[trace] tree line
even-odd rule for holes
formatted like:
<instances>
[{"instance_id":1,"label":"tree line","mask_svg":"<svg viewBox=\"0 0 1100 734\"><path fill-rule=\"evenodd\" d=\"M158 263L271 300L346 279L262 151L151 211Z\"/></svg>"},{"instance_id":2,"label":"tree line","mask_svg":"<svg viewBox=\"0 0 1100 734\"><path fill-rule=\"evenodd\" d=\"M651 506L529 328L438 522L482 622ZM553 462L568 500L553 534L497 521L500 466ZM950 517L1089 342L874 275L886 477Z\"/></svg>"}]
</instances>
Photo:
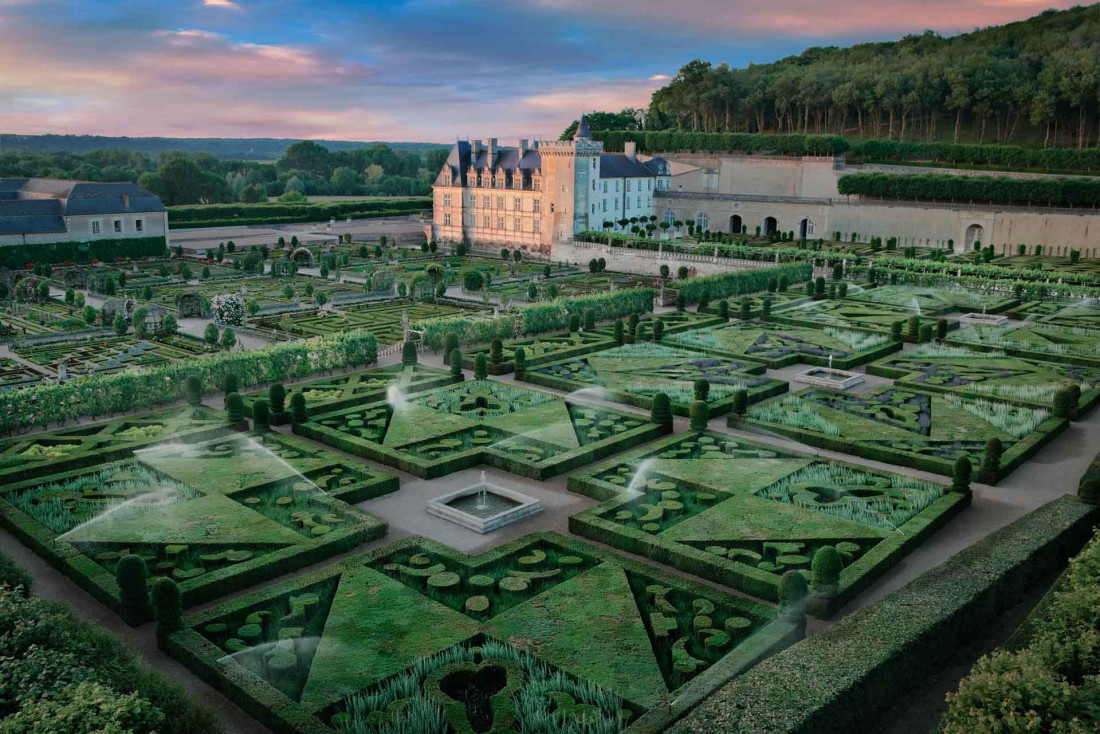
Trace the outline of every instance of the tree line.
<instances>
[{"instance_id":1,"label":"tree line","mask_svg":"<svg viewBox=\"0 0 1100 734\"><path fill-rule=\"evenodd\" d=\"M1098 144L1100 126L1100 4L1063 11L1048 11L1028 20L945 38L931 31L892 42L859 44L848 48L816 47L769 64L753 64L739 69L702 60L690 61L667 85L654 92L650 105L636 127L648 130L671 129L704 132L839 134L864 138L991 143L1014 143L1083 148ZM593 129L612 129L594 115L589 118ZM621 115L637 118L636 110L624 110Z\"/></svg>"},{"instance_id":2,"label":"tree line","mask_svg":"<svg viewBox=\"0 0 1100 734\"><path fill-rule=\"evenodd\" d=\"M273 163L221 160L210 154L167 151L154 156L126 150L104 150L78 154L65 152L45 153L23 151L0 154L0 177L44 177L74 180L113 182L130 181L161 197L166 205L233 203L255 203L295 191L302 198L313 195L400 196L422 196L430 194L430 184L447 156L446 148L432 149L422 154L392 149L383 145L353 150L332 151L312 141L302 141L289 146L280 159Z\"/></svg>"}]
</instances>

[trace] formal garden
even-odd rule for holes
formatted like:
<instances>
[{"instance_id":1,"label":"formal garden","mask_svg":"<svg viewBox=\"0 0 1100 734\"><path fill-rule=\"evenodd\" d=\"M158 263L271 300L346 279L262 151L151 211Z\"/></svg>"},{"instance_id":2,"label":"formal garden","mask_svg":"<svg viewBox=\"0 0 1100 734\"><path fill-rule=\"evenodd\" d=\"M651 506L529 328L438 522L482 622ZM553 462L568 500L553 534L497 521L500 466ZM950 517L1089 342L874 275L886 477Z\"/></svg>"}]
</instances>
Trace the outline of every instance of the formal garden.
<instances>
[{"instance_id":1,"label":"formal garden","mask_svg":"<svg viewBox=\"0 0 1100 734\"><path fill-rule=\"evenodd\" d=\"M18 356L55 374L63 370L70 376L111 372L134 368L151 367L218 352L222 348L217 344L209 344L198 339L175 335L158 335L145 339L134 336L113 336L75 341L59 341L38 345L14 345L13 350Z\"/></svg>"},{"instance_id":2,"label":"formal garden","mask_svg":"<svg viewBox=\"0 0 1100 734\"><path fill-rule=\"evenodd\" d=\"M250 321L250 327L260 332L277 333L280 338L306 339L343 332L360 331L373 334L383 346L404 340L404 326L406 315L410 323L427 318L440 318L471 314L470 310L450 305L400 302L377 304L368 304L341 308L338 312L321 310L262 317Z\"/></svg>"},{"instance_id":3,"label":"formal garden","mask_svg":"<svg viewBox=\"0 0 1100 734\"><path fill-rule=\"evenodd\" d=\"M962 288L953 289L902 285L883 285L872 288L850 289L847 298L856 301L897 306L912 310L919 314L936 316L955 312L1000 313L1013 306L1017 302L1013 298L973 291Z\"/></svg>"},{"instance_id":4,"label":"formal garden","mask_svg":"<svg viewBox=\"0 0 1100 734\"><path fill-rule=\"evenodd\" d=\"M772 314L773 320L783 323L818 328L828 326L844 328L863 329L889 333L898 324L903 326L908 333L911 322L917 327L934 326L936 319L928 315L923 315L915 305L898 305L860 302L844 297L832 299L807 301L778 308ZM948 328L957 328L958 321L948 320Z\"/></svg>"},{"instance_id":5,"label":"formal garden","mask_svg":"<svg viewBox=\"0 0 1100 734\"><path fill-rule=\"evenodd\" d=\"M1035 321L1069 327L1094 328L1100 325L1100 304L1093 298L1068 302L1064 301L1030 301L1021 304L1006 313L1010 317L1025 321Z\"/></svg>"},{"instance_id":6,"label":"formal garden","mask_svg":"<svg viewBox=\"0 0 1100 734\"><path fill-rule=\"evenodd\" d=\"M646 417L591 406L578 399L562 398L532 389L483 380L475 380L407 395L398 393L383 401L364 400L350 407L313 416L306 422L293 424L295 432L352 454L371 459L421 477L438 477L482 463L514 473L542 479L658 436L664 427L651 423Z\"/></svg>"},{"instance_id":7,"label":"formal garden","mask_svg":"<svg viewBox=\"0 0 1100 734\"><path fill-rule=\"evenodd\" d=\"M674 412L686 416L693 401L700 400L706 403L712 416L722 414L732 409L738 393L746 393L748 402L755 402L787 391L788 383L765 376L765 366L758 362L710 356L661 343L638 341L584 356L549 363L527 370L524 379L531 383L648 408L652 407L655 396L661 392L670 398Z\"/></svg>"},{"instance_id":8,"label":"formal garden","mask_svg":"<svg viewBox=\"0 0 1100 734\"><path fill-rule=\"evenodd\" d=\"M686 701L695 701L772 650L785 646L797 637L797 625L777 619L769 607L680 578L557 534L530 535L478 556L465 556L428 539L412 537L322 570L188 617L166 642L173 653L276 730L292 732L410 731L427 733L507 731L578 732L661 731Z\"/></svg>"},{"instance_id":9,"label":"formal garden","mask_svg":"<svg viewBox=\"0 0 1100 734\"><path fill-rule=\"evenodd\" d=\"M946 344L988 351L1001 351L1014 356L1100 368L1100 330L1093 319L1086 319L1092 326L1067 326L1037 322L1001 326L975 325L964 328L950 335Z\"/></svg>"}]
</instances>

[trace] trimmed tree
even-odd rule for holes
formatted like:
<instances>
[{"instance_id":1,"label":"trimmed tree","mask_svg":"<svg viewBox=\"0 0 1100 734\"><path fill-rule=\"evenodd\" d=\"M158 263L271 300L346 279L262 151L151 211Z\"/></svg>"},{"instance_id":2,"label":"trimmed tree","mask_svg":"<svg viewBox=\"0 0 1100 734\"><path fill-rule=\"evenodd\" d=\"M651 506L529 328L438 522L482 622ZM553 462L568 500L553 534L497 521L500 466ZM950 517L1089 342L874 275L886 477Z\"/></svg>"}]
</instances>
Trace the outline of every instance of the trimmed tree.
<instances>
[{"instance_id":1,"label":"trimmed tree","mask_svg":"<svg viewBox=\"0 0 1100 734\"><path fill-rule=\"evenodd\" d=\"M590 332L596 329L596 313L595 309L590 308L585 310L584 315L584 328L585 332Z\"/></svg>"},{"instance_id":2,"label":"trimmed tree","mask_svg":"<svg viewBox=\"0 0 1100 734\"><path fill-rule=\"evenodd\" d=\"M303 393L299 391L292 394L290 400L292 423L302 423L306 422L308 418L306 406L306 399Z\"/></svg>"},{"instance_id":3,"label":"trimmed tree","mask_svg":"<svg viewBox=\"0 0 1100 734\"><path fill-rule=\"evenodd\" d=\"M762 317L761 317L763 321L768 321L770 317L772 305L772 299L769 297L765 297L762 303Z\"/></svg>"},{"instance_id":4,"label":"trimmed tree","mask_svg":"<svg viewBox=\"0 0 1100 734\"><path fill-rule=\"evenodd\" d=\"M1053 396L1053 408L1052 412L1055 417L1064 418L1070 418L1079 399L1079 395L1075 394L1074 389L1070 387L1059 389ZM1078 393L1080 388L1077 388Z\"/></svg>"},{"instance_id":5,"label":"trimmed tree","mask_svg":"<svg viewBox=\"0 0 1100 734\"><path fill-rule=\"evenodd\" d=\"M242 397L237 392L232 392L226 396L225 402L225 406L228 416L228 421L234 423L243 420L244 414L244 405Z\"/></svg>"},{"instance_id":6,"label":"trimmed tree","mask_svg":"<svg viewBox=\"0 0 1100 734\"><path fill-rule=\"evenodd\" d=\"M418 356L416 343L411 341L407 341L403 344L402 351L402 364L405 366L415 366L418 362Z\"/></svg>"},{"instance_id":7,"label":"trimmed tree","mask_svg":"<svg viewBox=\"0 0 1100 734\"><path fill-rule=\"evenodd\" d=\"M812 574L812 583L814 592L822 596L832 596L836 594L838 588L840 575L843 568L843 561L840 554L834 546L826 545L818 549L813 557L811 566Z\"/></svg>"},{"instance_id":8,"label":"trimmed tree","mask_svg":"<svg viewBox=\"0 0 1100 734\"><path fill-rule=\"evenodd\" d=\"M263 399L257 399L253 404L252 411L253 422L252 424L253 430L260 431L268 431L270 427L270 409L267 400Z\"/></svg>"},{"instance_id":9,"label":"trimmed tree","mask_svg":"<svg viewBox=\"0 0 1100 734\"><path fill-rule=\"evenodd\" d=\"M746 390L741 389L734 392L733 399L732 410L737 415L743 415L747 412L748 404L748 394Z\"/></svg>"},{"instance_id":10,"label":"trimmed tree","mask_svg":"<svg viewBox=\"0 0 1100 734\"><path fill-rule=\"evenodd\" d=\"M910 338L917 338L919 333L920 323L920 317L915 315L907 317L906 324L906 336Z\"/></svg>"},{"instance_id":11,"label":"trimmed tree","mask_svg":"<svg viewBox=\"0 0 1100 734\"><path fill-rule=\"evenodd\" d=\"M686 307L686 299L684 294L682 290L677 292L675 304L676 310L679 312L683 312Z\"/></svg>"},{"instance_id":12,"label":"trimmed tree","mask_svg":"<svg viewBox=\"0 0 1100 734\"><path fill-rule=\"evenodd\" d=\"M664 330L664 324L661 318L654 318L653 325L653 333L654 341L658 342L662 339Z\"/></svg>"},{"instance_id":13,"label":"trimmed tree","mask_svg":"<svg viewBox=\"0 0 1100 734\"><path fill-rule=\"evenodd\" d=\"M132 553L122 556L116 567L115 575L119 588L122 617L130 624L137 624L148 619L150 612L147 569L144 559L139 555Z\"/></svg>"},{"instance_id":14,"label":"trimmed tree","mask_svg":"<svg viewBox=\"0 0 1100 734\"><path fill-rule=\"evenodd\" d=\"M237 374L229 372L224 376L222 385L223 393L227 396L231 393L239 392L239 380Z\"/></svg>"},{"instance_id":15,"label":"trimmed tree","mask_svg":"<svg viewBox=\"0 0 1100 734\"><path fill-rule=\"evenodd\" d=\"M982 465L982 471L987 473L994 474L999 471L1001 463L1001 458L1003 454L1003 444L999 438L993 437L986 442Z\"/></svg>"},{"instance_id":16,"label":"trimmed tree","mask_svg":"<svg viewBox=\"0 0 1100 734\"><path fill-rule=\"evenodd\" d=\"M692 431L706 431L709 420L709 408L705 400L698 400L693 401L689 409L690 427Z\"/></svg>"},{"instance_id":17,"label":"trimmed tree","mask_svg":"<svg viewBox=\"0 0 1100 734\"><path fill-rule=\"evenodd\" d=\"M486 380L488 375L488 365L486 355L483 353L479 353L475 359L474 376L476 380Z\"/></svg>"},{"instance_id":18,"label":"trimmed tree","mask_svg":"<svg viewBox=\"0 0 1100 734\"><path fill-rule=\"evenodd\" d=\"M890 332L890 337L892 341L902 341L902 321L896 321L891 323Z\"/></svg>"},{"instance_id":19,"label":"trimmed tree","mask_svg":"<svg viewBox=\"0 0 1100 734\"><path fill-rule=\"evenodd\" d=\"M695 379L693 386L694 390L694 396L695 400L705 401L709 398L710 385L709 381L704 378Z\"/></svg>"},{"instance_id":20,"label":"trimmed tree","mask_svg":"<svg viewBox=\"0 0 1100 734\"><path fill-rule=\"evenodd\" d=\"M740 302L739 315L739 319L743 321L749 320L751 316L751 304L747 296L743 296Z\"/></svg>"},{"instance_id":21,"label":"trimmed tree","mask_svg":"<svg viewBox=\"0 0 1100 734\"><path fill-rule=\"evenodd\" d=\"M621 347L624 343L624 326L621 319L616 319L613 323L613 337L616 343Z\"/></svg>"},{"instance_id":22,"label":"trimmed tree","mask_svg":"<svg viewBox=\"0 0 1100 734\"><path fill-rule=\"evenodd\" d=\"M805 601L808 591L808 584L804 575L798 571L791 570L784 573L780 580L778 592L779 602L779 610L778 617L783 621L796 623L803 622L805 618Z\"/></svg>"},{"instance_id":23,"label":"trimmed tree","mask_svg":"<svg viewBox=\"0 0 1100 734\"><path fill-rule=\"evenodd\" d=\"M183 627L182 596L179 587L175 581L166 577L157 580L152 589L152 599L153 613L156 623L156 634L158 645L163 648L169 635Z\"/></svg>"},{"instance_id":24,"label":"trimmed tree","mask_svg":"<svg viewBox=\"0 0 1100 734\"><path fill-rule=\"evenodd\" d=\"M954 462L952 489L965 494L970 492L970 485L972 474L972 468L971 463L967 457L961 456Z\"/></svg>"},{"instance_id":25,"label":"trimmed tree","mask_svg":"<svg viewBox=\"0 0 1100 734\"><path fill-rule=\"evenodd\" d=\"M571 333L577 333L580 329L581 322L579 314L575 313L569 314L568 323L568 328Z\"/></svg>"},{"instance_id":26,"label":"trimmed tree","mask_svg":"<svg viewBox=\"0 0 1100 734\"><path fill-rule=\"evenodd\" d=\"M728 322L730 317L729 314L729 304L727 300L724 299L718 302L718 314L723 322Z\"/></svg>"},{"instance_id":27,"label":"trimmed tree","mask_svg":"<svg viewBox=\"0 0 1100 734\"><path fill-rule=\"evenodd\" d=\"M284 386L280 383L274 383L269 387L268 394L268 398L271 412L276 415L281 414L285 412L285 405L286 391Z\"/></svg>"},{"instance_id":28,"label":"trimmed tree","mask_svg":"<svg viewBox=\"0 0 1100 734\"><path fill-rule=\"evenodd\" d=\"M462 353L457 347L450 349L449 356L449 361L450 377L456 381L462 377Z\"/></svg>"},{"instance_id":29,"label":"trimmed tree","mask_svg":"<svg viewBox=\"0 0 1100 734\"><path fill-rule=\"evenodd\" d=\"M658 425L672 427L673 423L673 415L669 396L666 393L660 392L654 395L651 408L651 420Z\"/></svg>"},{"instance_id":30,"label":"trimmed tree","mask_svg":"<svg viewBox=\"0 0 1100 734\"><path fill-rule=\"evenodd\" d=\"M201 404L203 390L201 378L196 375L188 375L184 381L184 388L185 398L188 404L196 408Z\"/></svg>"},{"instance_id":31,"label":"trimmed tree","mask_svg":"<svg viewBox=\"0 0 1100 734\"><path fill-rule=\"evenodd\" d=\"M493 338L490 343L490 347L489 360L491 364L496 365L500 364L503 360L503 341L499 338Z\"/></svg>"},{"instance_id":32,"label":"trimmed tree","mask_svg":"<svg viewBox=\"0 0 1100 734\"><path fill-rule=\"evenodd\" d=\"M526 359L526 352L522 347L516 349L514 353L514 375L516 379L522 379L525 377Z\"/></svg>"},{"instance_id":33,"label":"trimmed tree","mask_svg":"<svg viewBox=\"0 0 1100 734\"><path fill-rule=\"evenodd\" d=\"M459 348L459 336L457 332L450 331L445 334L444 341L444 354L450 355L455 350Z\"/></svg>"},{"instance_id":34,"label":"trimmed tree","mask_svg":"<svg viewBox=\"0 0 1100 734\"><path fill-rule=\"evenodd\" d=\"M947 321L941 318L936 320L935 327L935 335L938 340L942 340L946 338L947 332Z\"/></svg>"}]
</instances>

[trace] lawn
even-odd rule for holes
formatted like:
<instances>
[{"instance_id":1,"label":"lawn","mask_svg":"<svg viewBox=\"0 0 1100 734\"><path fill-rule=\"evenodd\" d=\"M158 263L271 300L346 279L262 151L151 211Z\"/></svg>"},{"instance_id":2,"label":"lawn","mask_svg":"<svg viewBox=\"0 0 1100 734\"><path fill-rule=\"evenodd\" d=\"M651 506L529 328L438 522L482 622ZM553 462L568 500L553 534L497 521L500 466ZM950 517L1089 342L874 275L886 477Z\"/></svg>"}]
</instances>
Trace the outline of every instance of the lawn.
<instances>
[{"instance_id":1,"label":"lawn","mask_svg":"<svg viewBox=\"0 0 1100 734\"><path fill-rule=\"evenodd\" d=\"M137 554L144 558L151 580L167 576L178 582L186 605L200 603L346 551L364 541L383 537L386 527L382 521L349 505L397 489L397 478L344 459L295 438L269 434L237 433L198 443L159 443L132 452L131 456L7 485L0 494L0 522L110 608L121 611L114 569L123 555Z\"/></svg>"},{"instance_id":2,"label":"lawn","mask_svg":"<svg viewBox=\"0 0 1100 734\"><path fill-rule=\"evenodd\" d=\"M729 426L767 433L779 433L818 447L951 476L956 458L967 456L980 480L992 483L1004 477L1068 426L1066 419L1053 418L1046 409L888 386L882 386L857 395L822 389L811 389L750 407L745 416L731 416ZM984 457L986 442L993 437L1002 441L1004 451L998 471L978 471Z\"/></svg>"},{"instance_id":3,"label":"lawn","mask_svg":"<svg viewBox=\"0 0 1100 734\"><path fill-rule=\"evenodd\" d=\"M1022 304L1008 312L1009 317L1027 321L1037 321L1058 326L1100 329L1100 308L1094 300L1085 300L1074 302L1052 301L1033 301Z\"/></svg>"},{"instance_id":4,"label":"lawn","mask_svg":"<svg viewBox=\"0 0 1100 734\"><path fill-rule=\"evenodd\" d=\"M793 570L809 575L811 561L818 549L829 544L838 550L844 566L837 590L819 591L809 600L812 613L828 617L900 559L970 501L966 495L947 491L940 485L793 452L709 431L677 434L569 476L569 490L600 500L601 504L570 518L570 531L630 553L641 554L757 597L776 601L781 574Z\"/></svg>"},{"instance_id":5,"label":"lawn","mask_svg":"<svg viewBox=\"0 0 1100 734\"><path fill-rule=\"evenodd\" d=\"M811 301L795 304L773 311L772 320L777 322L814 328L831 327L864 329L888 333L895 322L901 322L904 328L910 316L918 316L918 311L914 308L894 305L863 303L846 298ZM919 316L921 325L926 324L934 324L935 319L927 316ZM957 328L957 322L949 321L949 328Z\"/></svg>"},{"instance_id":6,"label":"lawn","mask_svg":"<svg viewBox=\"0 0 1100 734\"><path fill-rule=\"evenodd\" d=\"M992 398L1002 401L1051 407L1055 392L1076 384L1082 392L1078 407L1082 412L1092 408L1100 398L1100 368L1021 359L999 351L976 351L963 347L923 343L914 350L882 359L867 366L866 373L894 379L897 386L909 386L927 391L945 392L973 398Z\"/></svg>"},{"instance_id":7,"label":"lawn","mask_svg":"<svg viewBox=\"0 0 1100 734\"><path fill-rule=\"evenodd\" d=\"M528 536L473 558L426 539L411 537L318 572L187 617L184 629L169 637L169 651L275 730L286 732L413 732L423 734L523 731L612 734L637 721L636 731L657 731L730 677L797 639L796 626L776 619L772 608L671 575L553 533Z\"/></svg>"},{"instance_id":8,"label":"lawn","mask_svg":"<svg viewBox=\"0 0 1100 734\"><path fill-rule=\"evenodd\" d=\"M751 403L787 391L787 383L764 376L765 366L757 362L701 355L697 352L661 344L640 342L535 367L526 372L525 381L567 391L582 391L597 397L647 408L652 406L653 396L660 391L669 394L675 413L686 415L695 397L694 382L705 378L710 384L707 400L712 415L719 415L730 410L736 391L746 390Z\"/></svg>"},{"instance_id":9,"label":"lawn","mask_svg":"<svg viewBox=\"0 0 1100 734\"><path fill-rule=\"evenodd\" d=\"M591 406L575 399L566 399L532 389L488 381L472 381L376 402L365 400L353 406L313 416L308 422L293 425L295 432L353 454L378 461L421 477L438 477L482 463L541 480L658 436L663 429L642 416Z\"/></svg>"},{"instance_id":10,"label":"lawn","mask_svg":"<svg viewBox=\"0 0 1100 734\"><path fill-rule=\"evenodd\" d=\"M1002 351L1011 355L1046 361L1059 362L1091 367L1100 367L1100 329L1031 322L1020 325L992 326L972 326L961 329L949 337L947 344L968 347L973 349Z\"/></svg>"},{"instance_id":11,"label":"lawn","mask_svg":"<svg viewBox=\"0 0 1100 734\"><path fill-rule=\"evenodd\" d=\"M760 362L774 369L798 363L847 369L873 360L901 349L901 343L891 341L887 335L829 327L816 329L752 320L748 321L733 321L720 326L683 332L664 337L663 344L704 352L709 355Z\"/></svg>"},{"instance_id":12,"label":"lawn","mask_svg":"<svg viewBox=\"0 0 1100 734\"><path fill-rule=\"evenodd\" d=\"M857 291L849 290L847 298L854 301L903 307L924 315L941 315L957 311L987 313L1001 313L1017 303L1015 299L977 292L960 288L954 289L900 285L883 285L878 287L861 289Z\"/></svg>"}]
</instances>

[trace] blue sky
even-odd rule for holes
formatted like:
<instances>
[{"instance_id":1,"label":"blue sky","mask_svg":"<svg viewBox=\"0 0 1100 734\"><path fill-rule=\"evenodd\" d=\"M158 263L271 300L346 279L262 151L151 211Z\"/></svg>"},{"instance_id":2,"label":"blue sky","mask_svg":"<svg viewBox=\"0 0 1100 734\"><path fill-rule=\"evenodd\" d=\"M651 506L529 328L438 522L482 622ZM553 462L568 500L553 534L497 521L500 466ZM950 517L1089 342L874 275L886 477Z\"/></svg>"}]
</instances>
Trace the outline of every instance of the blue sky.
<instances>
[{"instance_id":1,"label":"blue sky","mask_svg":"<svg viewBox=\"0 0 1100 734\"><path fill-rule=\"evenodd\" d=\"M801 0L481 0L309 0L193 0L133 2L129 0L0 0L0 132L178 136L277 137L447 142L458 136L513 138L554 136L582 110L646 106L651 92L693 57L737 65L775 60L809 46L889 39L928 28L950 33L1026 18L1050 7L1065 8L1075 3L1058 0Z\"/></svg>"}]
</instances>

